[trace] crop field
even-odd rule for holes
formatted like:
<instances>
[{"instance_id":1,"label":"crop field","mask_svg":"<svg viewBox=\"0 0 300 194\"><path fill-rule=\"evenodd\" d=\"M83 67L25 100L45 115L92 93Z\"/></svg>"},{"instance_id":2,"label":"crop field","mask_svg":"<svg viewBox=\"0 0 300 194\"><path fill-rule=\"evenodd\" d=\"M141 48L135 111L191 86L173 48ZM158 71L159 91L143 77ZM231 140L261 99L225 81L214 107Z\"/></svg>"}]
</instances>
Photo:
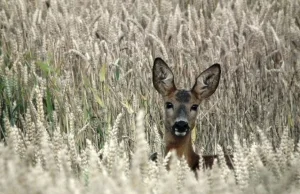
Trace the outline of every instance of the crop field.
<instances>
[{"instance_id":1,"label":"crop field","mask_svg":"<svg viewBox=\"0 0 300 194\"><path fill-rule=\"evenodd\" d=\"M105 193L147 193L151 194L198 193L258 193L285 193L296 194L300 193L300 0L187 0L183 1L171 0L0 0L0 194L25 193L33 194L48 193L80 194ZM201 155L219 155L211 169L204 169L201 164L196 177L183 158L176 159L174 152L170 165L170 171L166 169L169 157L164 157L164 105L161 97L153 87L152 78L152 68L155 57L160 57L166 61L174 72L175 84L181 88L191 88L198 74L214 63L220 63L222 72L219 87L211 97L201 103L192 137L195 150ZM230 170L225 163L225 155L233 155L234 170ZM153 152L159 153L157 163L148 159Z\"/></svg>"}]
</instances>

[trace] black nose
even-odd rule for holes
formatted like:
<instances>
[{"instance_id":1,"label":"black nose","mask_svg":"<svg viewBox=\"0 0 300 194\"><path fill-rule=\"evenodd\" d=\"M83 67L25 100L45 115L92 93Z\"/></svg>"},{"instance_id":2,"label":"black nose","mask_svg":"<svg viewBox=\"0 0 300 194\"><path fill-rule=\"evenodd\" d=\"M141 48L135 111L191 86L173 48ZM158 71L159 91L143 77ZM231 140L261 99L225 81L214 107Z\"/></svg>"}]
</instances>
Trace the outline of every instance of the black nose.
<instances>
[{"instance_id":1,"label":"black nose","mask_svg":"<svg viewBox=\"0 0 300 194\"><path fill-rule=\"evenodd\" d=\"M189 127L188 128L188 123L184 121L178 121L177 123L176 121L173 127L177 129L179 133L180 132L185 132Z\"/></svg>"}]
</instances>

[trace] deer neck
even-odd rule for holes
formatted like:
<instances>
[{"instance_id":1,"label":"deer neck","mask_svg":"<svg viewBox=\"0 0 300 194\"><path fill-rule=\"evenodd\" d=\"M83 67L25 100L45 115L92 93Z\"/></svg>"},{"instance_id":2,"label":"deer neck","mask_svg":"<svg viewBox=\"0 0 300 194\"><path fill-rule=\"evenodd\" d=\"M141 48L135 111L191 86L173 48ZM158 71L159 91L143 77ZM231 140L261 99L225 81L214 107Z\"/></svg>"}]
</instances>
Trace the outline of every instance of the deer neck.
<instances>
[{"instance_id":1,"label":"deer neck","mask_svg":"<svg viewBox=\"0 0 300 194\"><path fill-rule=\"evenodd\" d=\"M176 150L177 156L180 158L184 157L186 159L189 166L192 170L194 170L198 168L199 164L199 155L195 153L192 145L191 134L188 134L187 136L183 138L179 138L171 136L166 136L165 140L166 146L166 153L170 152L168 151Z\"/></svg>"}]
</instances>

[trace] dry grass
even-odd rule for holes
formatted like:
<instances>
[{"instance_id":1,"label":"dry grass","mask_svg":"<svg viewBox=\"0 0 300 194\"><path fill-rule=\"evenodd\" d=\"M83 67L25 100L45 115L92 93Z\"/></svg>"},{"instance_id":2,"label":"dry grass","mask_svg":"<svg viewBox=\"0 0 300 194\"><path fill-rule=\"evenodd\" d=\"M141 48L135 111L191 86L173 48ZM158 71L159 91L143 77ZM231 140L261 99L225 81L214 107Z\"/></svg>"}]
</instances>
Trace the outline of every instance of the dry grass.
<instances>
[{"instance_id":1,"label":"dry grass","mask_svg":"<svg viewBox=\"0 0 300 194\"><path fill-rule=\"evenodd\" d=\"M5 172L0 181L0 193L54 193L95 193L101 191L105 193L174 193L178 192L203 193L237 193L241 192L258 193L298 193L300 173L297 167L299 163L299 143L300 127L300 1L234 1L186 1L177 5L177 1L157 0L150 1L140 0L133 1L107 0L72 1L0 0L0 57L1 123L0 172ZM214 63L219 62L222 68L221 83L215 94L207 101L202 104L198 119L196 147L207 153L220 153L220 146L226 148L233 147L236 169L232 173L222 165L210 171L201 172L197 181L187 169L184 161L174 162L172 171L166 173L162 159L157 166L147 160L148 153L155 151L162 152L163 142L159 134L163 132L163 115L160 98L153 88L151 70L153 61L156 56L163 57L174 68L175 80L181 87L190 87L198 73Z\"/></svg>"}]
</instances>

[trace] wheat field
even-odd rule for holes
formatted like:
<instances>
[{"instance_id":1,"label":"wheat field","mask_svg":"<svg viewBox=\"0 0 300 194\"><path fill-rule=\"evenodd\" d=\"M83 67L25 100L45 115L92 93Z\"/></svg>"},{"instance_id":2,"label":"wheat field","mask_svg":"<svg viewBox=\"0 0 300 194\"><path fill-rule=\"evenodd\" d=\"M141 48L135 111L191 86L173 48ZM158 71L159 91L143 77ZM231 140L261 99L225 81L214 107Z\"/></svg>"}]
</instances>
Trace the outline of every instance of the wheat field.
<instances>
[{"instance_id":1,"label":"wheat field","mask_svg":"<svg viewBox=\"0 0 300 194\"><path fill-rule=\"evenodd\" d=\"M172 0L0 0L0 172L0 194L21 193L154 193L259 193L299 193L300 189L300 17L300 0L294 0L198 0L176 1ZM173 70L176 84L183 88L190 88L200 72L215 63L220 63L222 71L220 84L216 92L202 104L197 120L194 146L199 154L217 154L219 158L211 170L200 168L197 177L189 169L184 159L171 160L169 172L165 169L169 156L164 159L164 134L162 100L153 87L151 70L155 57L164 58ZM225 163L224 154L233 154L234 170L229 170ZM150 162L149 155L158 151L158 163Z\"/></svg>"}]
</instances>

